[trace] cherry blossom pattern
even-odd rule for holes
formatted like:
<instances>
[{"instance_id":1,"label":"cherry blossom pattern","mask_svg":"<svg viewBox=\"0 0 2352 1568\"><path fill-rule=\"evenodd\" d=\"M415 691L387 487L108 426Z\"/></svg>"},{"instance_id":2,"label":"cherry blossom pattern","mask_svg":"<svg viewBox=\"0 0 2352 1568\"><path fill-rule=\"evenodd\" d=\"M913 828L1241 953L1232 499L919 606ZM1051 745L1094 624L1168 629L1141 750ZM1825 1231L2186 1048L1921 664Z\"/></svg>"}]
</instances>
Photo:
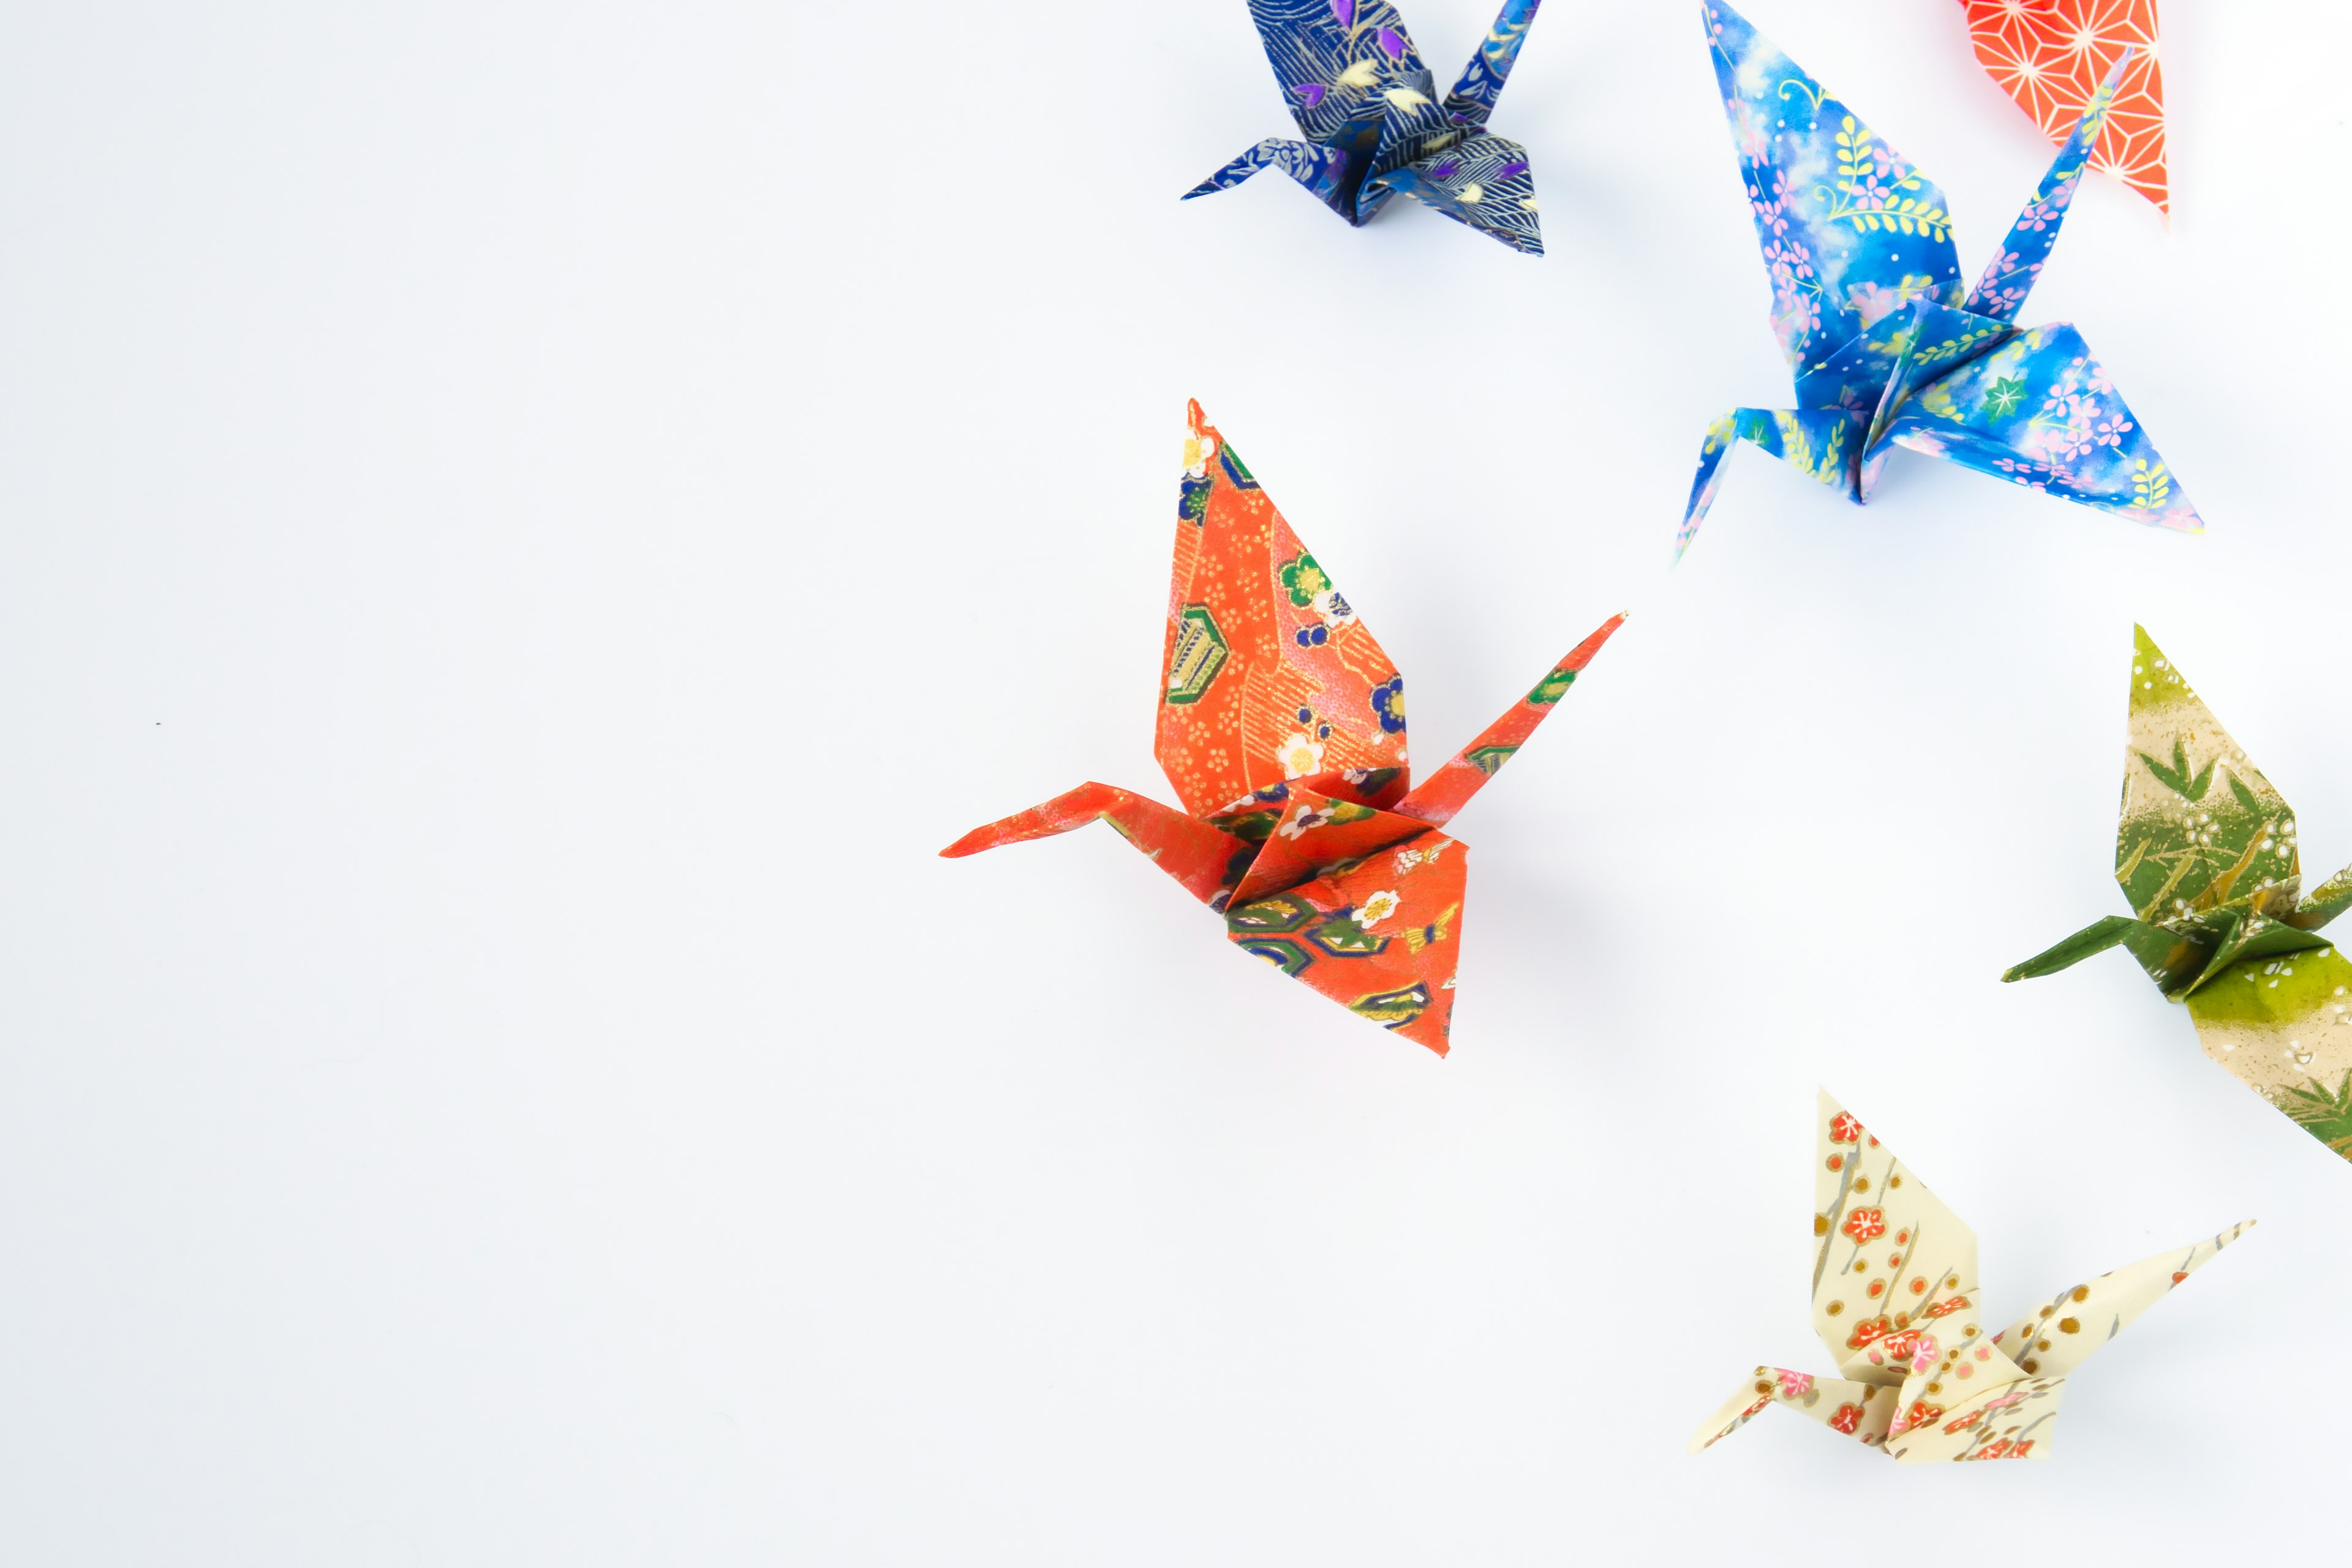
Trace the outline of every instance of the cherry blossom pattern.
<instances>
[{"instance_id":1,"label":"cherry blossom pattern","mask_svg":"<svg viewBox=\"0 0 2352 1568\"><path fill-rule=\"evenodd\" d=\"M1972 289L1961 274L1946 195L1849 106L1832 95L1721 0L1702 5L1722 100L1771 293L1769 323L1789 361L1798 407L1730 409L1707 429L1677 537L1678 558L1713 505L1727 451L1745 440L1864 503L1898 447L2142 522L2196 532L2202 521L2079 334L2068 324L2022 328L2014 321L2043 269L2114 106L2116 78L2085 90L2054 160ZM2050 0L2005 0L2027 9Z\"/></svg>"},{"instance_id":2,"label":"cherry blossom pattern","mask_svg":"<svg viewBox=\"0 0 2352 1568\"><path fill-rule=\"evenodd\" d=\"M1977 1240L1972 1231L1853 1115L1822 1095L1815 1126L1812 1300L1814 1327L1837 1366L1830 1378L1761 1367L1694 1434L1692 1451L1710 1446L1776 1402L1906 1463L2048 1455L2047 1433L2067 1378L2117 1331L2245 1232L2241 1226L2070 1288L1998 1334L1987 1334L1978 1317ZM2352 1016L2352 984L2344 1004Z\"/></svg>"}]
</instances>

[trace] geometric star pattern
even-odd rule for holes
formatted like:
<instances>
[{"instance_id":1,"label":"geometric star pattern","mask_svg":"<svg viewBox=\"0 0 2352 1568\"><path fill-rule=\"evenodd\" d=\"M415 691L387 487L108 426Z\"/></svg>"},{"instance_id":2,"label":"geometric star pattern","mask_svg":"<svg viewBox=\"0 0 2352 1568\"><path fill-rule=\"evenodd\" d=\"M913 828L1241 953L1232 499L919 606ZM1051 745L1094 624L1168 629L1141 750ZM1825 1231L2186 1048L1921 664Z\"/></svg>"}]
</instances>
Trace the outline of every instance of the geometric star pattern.
<instances>
[{"instance_id":1,"label":"geometric star pattern","mask_svg":"<svg viewBox=\"0 0 2352 1568\"><path fill-rule=\"evenodd\" d=\"M2056 142L2063 142L2126 47L2136 49L2095 153L2092 166L2119 176L2168 216L2162 97L2155 0L1962 0L1976 57L1994 79Z\"/></svg>"}]
</instances>

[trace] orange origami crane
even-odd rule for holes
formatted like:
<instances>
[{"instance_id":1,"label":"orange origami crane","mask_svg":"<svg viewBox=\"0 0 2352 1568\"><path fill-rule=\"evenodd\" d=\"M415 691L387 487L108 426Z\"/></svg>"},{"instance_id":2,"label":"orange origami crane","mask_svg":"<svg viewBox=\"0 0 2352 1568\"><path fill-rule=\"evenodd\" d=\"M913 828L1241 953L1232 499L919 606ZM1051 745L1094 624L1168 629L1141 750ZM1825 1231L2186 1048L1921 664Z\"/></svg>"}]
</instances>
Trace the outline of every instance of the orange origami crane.
<instances>
[{"instance_id":1,"label":"orange origami crane","mask_svg":"<svg viewBox=\"0 0 2352 1568\"><path fill-rule=\"evenodd\" d=\"M951 858L1106 820L1194 896L1224 916L1229 940L1336 1002L1441 1054L1446 1053L1468 847L1439 830L1530 736L1624 616L1612 617L1544 676L1532 690L1416 789L1410 788L1402 679L1395 666L1195 402L1190 405L1157 723L1155 755L1185 805L1182 813L1129 791L1093 782L963 836L941 853Z\"/></svg>"},{"instance_id":2,"label":"orange origami crane","mask_svg":"<svg viewBox=\"0 0 2352 1568\"><path fill-rule=\"evenodd\" d=\"M2161 75L2157 48L2158 24L2156 0L1962 0L1975 55L1991 77L2057 142L2063 142L2125 50L2133 50L2094 153L2093 166L2116 174L2168 215Z\"/></svg>"}]
</instances>

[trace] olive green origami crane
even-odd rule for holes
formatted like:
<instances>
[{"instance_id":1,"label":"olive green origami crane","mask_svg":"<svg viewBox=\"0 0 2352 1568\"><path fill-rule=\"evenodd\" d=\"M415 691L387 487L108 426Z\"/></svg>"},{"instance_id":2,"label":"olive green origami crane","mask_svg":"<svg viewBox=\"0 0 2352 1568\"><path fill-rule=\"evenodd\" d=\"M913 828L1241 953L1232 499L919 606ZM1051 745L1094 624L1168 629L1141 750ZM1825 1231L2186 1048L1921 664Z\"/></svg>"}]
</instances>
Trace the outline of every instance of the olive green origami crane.
<instances>
[{"instance_id":1,"label":"olive green origami crane","mask_svg":"<svg viewBox=\"0 0 2352 1568\"><path fill-rule=\"evenodd\" d=\"M2125 782L2115 874L2135 912L2102 920L2003 974L2005 982L2053 973L2108 947L2126 947L2170 999L2186 1003L2206 1053L2335 1152L2352 1161L2352 963L2317 931L2352 903L2352 867L2301 895L2295 815L2141 627L2136 627Z\"/></svg>"}]
</instances>

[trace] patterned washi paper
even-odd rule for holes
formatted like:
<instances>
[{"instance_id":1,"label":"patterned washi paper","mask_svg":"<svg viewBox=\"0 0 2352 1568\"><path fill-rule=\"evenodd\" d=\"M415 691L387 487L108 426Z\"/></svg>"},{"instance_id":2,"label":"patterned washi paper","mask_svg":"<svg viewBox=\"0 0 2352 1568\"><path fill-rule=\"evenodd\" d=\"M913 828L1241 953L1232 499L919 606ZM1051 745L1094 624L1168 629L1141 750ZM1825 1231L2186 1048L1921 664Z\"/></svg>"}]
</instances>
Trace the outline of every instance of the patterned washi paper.
<instances>
[{"instance_id":1,"label":"patterned washi paper","mask_svg":"<svg viewBox=\"0 0 2352 1568\"><path fill-rule=\"evenodd\" d=\"M2063 140L2105 80L2122 68L2105 125L2093 151L2092 167L2115 175L2168 215L2162 79L2158 57L2157 0L1961 0L1975 56L1996 83L2053 140Z\"/></svg>"},{"instance_id":2,"label":"patterned washi paper","mask_svg":"<svg viewBox=\"0 0 2352 1568\"><path fill-rule=\"evenodd\" d=\"M1194 402L1189 408L1156 719L1155 755L1183 805L1180 811L1129 791L1093 783L965 835L942 853L950 858L1105 820L1223 919L1231 942L1359 1015L1442 1054L1447 1050L1466 875L1467 847L1440 830L1532 735L1624 617L1613 616L1583 640L1465 748L1414 786L1409 763L1403 678L1336 583Z\"/></svg>"},{"instance_id":3,"label":"patterned washi paper","mask_svg":"<svg viewBox=\"0 0 2352 1568\"><path fill-rule=\"evenodd\" d=\"M1710 1447L1776 1405L1906 1463L2045 1458L2069 1375L2126 1325L2246 1231L2252 1221L2065 1289L1997 1334L1984 1332L1974 1233L1849 1111L1822 1092L1817 1104L1811 1258L1813 1327L1839 1369L1835 1377L1762 1365L1691 1437L1690 1453Z\"/></svg>"},{"instance_id":4,"label":"patterned washi paper","mask_svg":"<svg viewBox=\"0 0 2352 1568\"><path fill-rule=\"evenodd\" d=\"M2352 902L2352 867L2303 893L2295 814L2143 628L2135 626L2125 773L2115 873L2133 913L2100 920L2002 976L2013 980L2052 973L2113 946L2129 951L2168 997L2185 1004L2207 1054L2340 1156L2352 1160L2352 965L2318 931Z\"/></svg>"},{"instance_id":5,"label":"patterned washi paper","mask_svg":"<svg viewBox=\"0 0 2352 1568\"><path fill-rule=\"evenodd\" d=\"M1507 0L1453 89L1442 100L1395 7L1382 0L1250 0L1250 11L1302 140L1266 138L1185 194L1188 199L1228 189L1266 168L1280 168L1352 226L1362 226L1400 192L1527 255L1543 253L1535 197L1526 148L1488 132L1486 126L1536 15L1540 0Z\"/></svg>"},{"instance_id":6,"label":"patterned washi paper","mask_svg":"<svg viewBox=\"0 0 2352 1568\"><path fill-rule=\"evenodd\" d=\"M2084 338L2068 323L2020 328L2014 321L2046 263L2111 109L2121 64L2082 108L2047 174L1973 289L1961 274L1947 198L1940 187L1726 4L1701 5L1722 96L1772 294L1771 324L1790 365L1797 408L1732 408L1706 434L1676 542L1679 559L1713 504L1725 456L1747 440L1862 503L1868 500L1889 453L1898 447L2142 522L2196 532L2202 522Z\"/></svg>"}]
</instances>

